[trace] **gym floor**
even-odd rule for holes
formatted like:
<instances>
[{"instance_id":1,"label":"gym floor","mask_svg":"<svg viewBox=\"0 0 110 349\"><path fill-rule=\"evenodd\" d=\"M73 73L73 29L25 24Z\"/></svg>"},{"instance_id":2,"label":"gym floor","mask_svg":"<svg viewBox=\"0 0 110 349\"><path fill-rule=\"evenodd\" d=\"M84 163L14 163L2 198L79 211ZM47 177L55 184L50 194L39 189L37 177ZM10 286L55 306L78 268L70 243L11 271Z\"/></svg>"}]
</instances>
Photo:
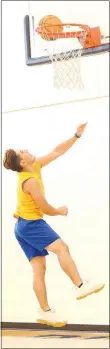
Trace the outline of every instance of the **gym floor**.
<instances>
[{"instance_id":1,"label":"gym floor","mask_svg":"<svg viewBox=\"0 0 110 349\"><path fill-rule=\"evenodd\" d=\"M109 334L106 332L92 332L76 331L72 331L58 330L54 329L52 330L3 330L2 333L2 348L36 348L70 348L109 348Z\"/></svg>"}]
</instances>

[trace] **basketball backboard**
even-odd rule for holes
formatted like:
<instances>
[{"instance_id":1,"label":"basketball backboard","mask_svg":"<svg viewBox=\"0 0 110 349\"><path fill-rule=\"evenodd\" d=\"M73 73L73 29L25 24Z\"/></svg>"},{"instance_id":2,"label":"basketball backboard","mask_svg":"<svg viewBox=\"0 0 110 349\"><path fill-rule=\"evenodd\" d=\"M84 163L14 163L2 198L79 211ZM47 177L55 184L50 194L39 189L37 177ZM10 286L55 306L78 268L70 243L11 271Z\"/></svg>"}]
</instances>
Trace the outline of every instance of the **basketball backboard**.
<instances>
[{"instance_id":1,"label":"basketball backboard","mask_svg":"<svg viewBox=\"0 0 110 349\"><path fill-rule=\"evenodd\" d=\"M26 64L29 65L33 65L51 62L48 52L47 46L47 42L40 37L35 31L35 30L38 25L41 18L48 15L54 15L60 18L63 23L78 23L85 24L92 28L95 27L100 27L102 35L101 44L100 46L83 49L81 54L82 56L86 55L95 54L107 51L109 51L109 1L63 1L65 2L59 1L28 1L28 12L24 18L25 40ZM80 43L79 43L72 38L68 43L70 48L76 50L80 48ZM74 46L71 47L71 42L73 46L73 40L74 40ZM53 45L52 41L48 45ZM67 43L67 39L65 39ZM57 51L57 45L56 48Z\"/></svg>"}]
</instances>

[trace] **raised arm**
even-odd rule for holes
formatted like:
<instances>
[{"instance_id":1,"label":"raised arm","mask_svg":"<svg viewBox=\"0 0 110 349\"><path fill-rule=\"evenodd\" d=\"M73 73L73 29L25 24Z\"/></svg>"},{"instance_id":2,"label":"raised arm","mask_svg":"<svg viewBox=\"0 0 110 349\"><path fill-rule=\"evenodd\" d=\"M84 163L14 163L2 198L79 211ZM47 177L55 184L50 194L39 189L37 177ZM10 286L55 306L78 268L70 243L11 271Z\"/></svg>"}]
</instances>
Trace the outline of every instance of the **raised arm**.
<instances>
[{"instance_id":1,"label":"raised arm","mask_svg":"<svg viewBox=\"0 0 110 349\"><path fill-rule=\"evenodd\" d=\"M36 203L36 206L39 207L44 214L51 216L61 215L66 216L68 212L68 211L67 207L64 206L59 208L55 208L49 204L46 200L44 196L41 192L40 186L38 182L35 178L30 178L25 182L23 186L23 190L28 194L30 194L33 199Z\"/></svg>"},{"instance_id":2,"label":"raised arm","mask_svg":"<svg viewBox=\"0 0 110 349\"><path fill-rule=\"evenodd\" d=\"M81 137L84 131L87 124L87 123L80 125L77 129L77 131L73 137L65 141L56 147L53 151L46 155L38 158L37 157L36 162L38 162L39 163L41 167L48 165L48 164L62 155L69 150L76 141L77 139Z\"/></svg>"}]
</instances>

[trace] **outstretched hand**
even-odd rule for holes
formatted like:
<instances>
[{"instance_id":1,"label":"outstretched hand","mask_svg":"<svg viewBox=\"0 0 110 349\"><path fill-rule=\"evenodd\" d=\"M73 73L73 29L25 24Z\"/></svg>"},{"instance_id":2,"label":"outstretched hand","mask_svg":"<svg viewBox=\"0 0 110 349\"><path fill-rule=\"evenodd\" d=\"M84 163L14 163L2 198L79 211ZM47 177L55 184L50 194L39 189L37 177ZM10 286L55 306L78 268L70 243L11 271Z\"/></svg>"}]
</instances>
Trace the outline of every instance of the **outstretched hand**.
<instances>
[{"instance_id":1,"label":"outstretched hand","mask_svg":"<svg viewBox=\"0 0 110 349\"><path fill-rule=\"evenodd\" d=\"M77 130L77 134L79 137L82 136L83 133L87 125L87 121L86 123L82 124L79 126L78 126Z\"/></svg>"}]
</instances>

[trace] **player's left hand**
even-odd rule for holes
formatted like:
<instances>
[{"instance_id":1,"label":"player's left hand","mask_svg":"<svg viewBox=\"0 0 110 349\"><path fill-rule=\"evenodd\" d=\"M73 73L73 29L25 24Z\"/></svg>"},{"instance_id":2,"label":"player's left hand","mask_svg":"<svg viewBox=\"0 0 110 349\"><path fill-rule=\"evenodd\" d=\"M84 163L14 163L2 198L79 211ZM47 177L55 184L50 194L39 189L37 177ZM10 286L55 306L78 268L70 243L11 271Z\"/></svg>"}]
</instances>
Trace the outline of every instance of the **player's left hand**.
<instances>
[{"instance_id":1,"label":"player's left hand","mask_svg":"<svg viewBox=\"0 0 110 349\"><path fill-rule=\"evenodd\" d=\"M77 130L77 134L79 137L82 136L83 133L87 125L87 121L86 123L82 124L79 126L78 126Z\"/></svg>"}]
</instances>

